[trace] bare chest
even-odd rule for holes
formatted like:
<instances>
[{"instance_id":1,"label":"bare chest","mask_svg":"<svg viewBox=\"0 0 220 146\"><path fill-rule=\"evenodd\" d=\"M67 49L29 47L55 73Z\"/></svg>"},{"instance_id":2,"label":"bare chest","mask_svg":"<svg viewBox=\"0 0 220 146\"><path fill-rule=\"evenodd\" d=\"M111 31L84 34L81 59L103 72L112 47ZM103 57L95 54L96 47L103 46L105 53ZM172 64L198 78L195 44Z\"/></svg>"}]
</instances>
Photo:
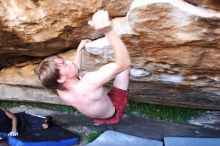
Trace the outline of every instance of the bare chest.
<instances>
[{"instance_id":1,"label":"bare chest","mask_svg":"<svg viewBox=\"0 0 220 146\"><path fill-rule=\"evenodd\" d=\"M112 111L108 111L114 109L114 107L111 101L104 91L93 91L91 92L87 91L87 92L80 93L82 92L73 92L60 95L63 100L69 105L73 106L74 107L79 111L85 115L93 117L102 117L103 115L106 116L105 114L108 114Z\"/></svg>"}]
</instances>

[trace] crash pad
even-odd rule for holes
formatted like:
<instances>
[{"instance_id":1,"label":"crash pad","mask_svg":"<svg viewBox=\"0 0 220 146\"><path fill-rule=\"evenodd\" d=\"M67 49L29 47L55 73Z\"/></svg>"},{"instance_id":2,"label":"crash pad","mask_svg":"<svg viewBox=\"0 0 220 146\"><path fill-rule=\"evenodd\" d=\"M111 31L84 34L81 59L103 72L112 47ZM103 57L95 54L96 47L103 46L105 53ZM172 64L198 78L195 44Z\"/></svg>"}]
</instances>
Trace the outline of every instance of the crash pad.
<instances>
[{"instance_id":1,"label":"crash pad","mask_svg":"<svg viewBox=\"0 0 220 146\"><path fill-rule=\"evenodd\" d=\"M65 129L64 129L58 125L54 124L53 124L47 129L36 131L35 131L32 133L23 133L18 135L20 136L12 137L8 136L8 141L11 146L71 146L78 143L80 139L80 137L78 134L68 131Z\"/></svg>"},{"instance_id":2,"label":"crash pad","mask_svg":"<svg viewBox=\"0 0 220 146\"><path fill-rule=\"evenodd\" d=\"M126 134L115 131L110 130L106 131L102 134L94 141L84 146L163 146L163 143L161 141L149 139L142 138Z\"/></svg>"},{"instance_id":3,"label":"crash pad","mask_svg":"<svg viewBox=\"0 0 220 146\"><path fill-rule=\"evenodd\" d=\"M220 138L195 138L179 137L165 137L164 140L165 146L220 146Z\"/></svg>"}]
</instances>

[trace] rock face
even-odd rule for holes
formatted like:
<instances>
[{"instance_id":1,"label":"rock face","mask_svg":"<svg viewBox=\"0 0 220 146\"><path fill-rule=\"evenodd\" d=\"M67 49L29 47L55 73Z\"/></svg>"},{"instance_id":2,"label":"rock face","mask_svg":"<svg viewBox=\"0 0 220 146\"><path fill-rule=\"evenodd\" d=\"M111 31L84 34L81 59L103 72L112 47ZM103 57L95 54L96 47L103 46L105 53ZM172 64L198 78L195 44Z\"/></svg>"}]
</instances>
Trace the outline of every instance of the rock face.
<instances>
[{"instance_id":1,"label":"rock face","mask_svg":"<svg viewBox=\"0 0 220 146\"><path fill-rule=\"evenodd\" d=\"M185 0L188 2L192 3L192 4L200 6L206 8L217 10L219 11L220 9L220 1L218 0Z\"/></svg>"},{"instance_id":2,"label":"rock face","mask_svg":"<svg viewBox=\"0 0 220 146\"><path fill-rule=\"evenodd\" d=\"M2 60L10 57L27 55L28 56L46 56L57 53L68 48L75 47L80 39L87 37L93 39L99 37L100 35L92 30L87 24L88 20L95 11L100 8L104 8L110 11L112 17L120 16L124 16L129 8L131 0L121 0L123 1L108 0L104 1L100 0L80 0L82 1L73 0L69 1L65 0L48 0L44 1L22 0L12 0L8 1L4 0L0 0L0 24L1 28L0 33L0 57Z\"/></svg>"},{"instance_id":3,"label":"rock face","mask_svg":"<svg viewBox=\"0 0 220 146\"><path fill-rule=\"evenodd\" d=\"M111 16L114 29L121 36L129 50L132 59L131 82L132 90L132 95L131 99L150 103L201 108L220 109L220 33L220 13L218 8L212 8L210 3L206 1L189 1L194 4L198 4L198 7L189 3L179 0L142 0L116 1L110 0L102 1L96 0L70 1L60 0L52 1L48 0L42 1L32 1L28 0L14 1L8 1L0 0L0 25L2 29L0 31L0 59L2 68L12 64L12 67L2 69L0 73L0 90L2 94L0 98L7 100L23 100L56 103L62 102L56 95L52 95L43 89L34 73L34 69L41 59L14 65L13 61L22 62L38 57L44 57L49 55L56 54L71 48L76 48L79 41L83 38L88 38L95 39L93 42L87 45L83 54L83 74L98 68L104 64L114 60L113 53L107 40L100 34L88 27L87 22L89 18L97 9L102 8L108 9ZM74 54L74 50L63 54L67 58L71 58ZM4 60L9 60L9 64L4 64ZM172 97L172 102L164 102ZM140 84L141 83L141 91L137 88ZM158 95L158 90L164 91ZM200 6L206 7L210 9L201 8ZM172 96L177 94L176 99ZM155 89L150 88L151 84Z\"/></svg>"}]
</instances>

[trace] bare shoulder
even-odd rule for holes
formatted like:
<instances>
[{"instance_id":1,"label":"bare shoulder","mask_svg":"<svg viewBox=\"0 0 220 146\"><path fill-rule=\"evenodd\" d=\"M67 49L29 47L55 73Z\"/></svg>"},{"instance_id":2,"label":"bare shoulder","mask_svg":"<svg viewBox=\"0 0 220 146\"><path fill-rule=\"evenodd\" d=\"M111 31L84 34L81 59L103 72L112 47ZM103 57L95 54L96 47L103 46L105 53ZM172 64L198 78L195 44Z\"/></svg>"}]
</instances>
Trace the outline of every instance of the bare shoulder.
<instances>
[{"instance_id":1,"label":"bare shoulder","mask_svg":"<svg viewBox=\"0 0 220 146\"><path fill-rule=\"evenodd\" d=\"M81 79L82 80L80 81L87 82L91 81L94 77L95 75L96 77L96 73L94 72L89 72L85 74Z\"/></svg>"},{"instance_id":2,"label":"bare shoulder","mask_svg":"<svg viewBox=\"0 0 220 146\"><path fill-rule=\"evenodd\" d=\"M81 84L79 85L86 86L94 85L92 86L95 87L98 75L97 75L96 71L92 72L89 72L84 75L81 79ZM83 87L85 88L87 87Z\"/></svg>"}]
</instances>

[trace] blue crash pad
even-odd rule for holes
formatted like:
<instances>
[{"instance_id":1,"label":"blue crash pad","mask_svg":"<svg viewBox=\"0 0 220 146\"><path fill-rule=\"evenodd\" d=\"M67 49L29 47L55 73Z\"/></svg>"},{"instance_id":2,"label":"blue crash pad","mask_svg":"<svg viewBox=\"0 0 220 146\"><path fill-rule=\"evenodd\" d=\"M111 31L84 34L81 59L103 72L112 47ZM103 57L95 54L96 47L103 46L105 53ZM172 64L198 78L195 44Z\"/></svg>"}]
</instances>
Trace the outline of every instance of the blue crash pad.
<instances>
[{"instance_id":1,"label":"blue crash pad","mask_svg":"<svg viewBox=\"0 0 220 146\"><path fill-rule=\"evenodd\" d=\"M165 146L220 146L220 138L194 138L178 137L166 137L164 138Z\"/></svg>"},{"instance_id":2,"label":"blue crash pad","mask_svg":"<svg viewBox=\"0 0 220 146\"><path fill-rule=\"evenodd\" d=\"M71 138L63 140L55 141L47 141L41 142L43 141L29 142L20 140L15 137L9 137L8 140L10 145L13 146L71 146L79 142L79 138Z\"/></svg>"},{"instance_id":3,"label":"blue crash pad","mask_svg":"<svg viewBox=\"0 0 220 146\"><path fill-rule=\"evenodd\" d=\"M6 139L8 137L7 134L7 133L0 132L0 138L2 138Z\"/></svg>"},{"instance_id":4,"label":"blue crash pad","mask_svg":"<svg viewBox=\"0 0 220 146\"><path fill-rule=\"evenodd\" d=\"M94 141L84 146L163 146L163 143L160 141L148 139L138 137L129 135L128 134L124 134L119 132L108 130L102 134Z\"/></svg>"},{"instance_id":5,"label":"blue crash pad","mask_svg":"<svg viewBox=\"0 0 220 146\"><path fill-rule=\"evenodd\" d=\"M77 134L71 132L64 129L58 125L54 124L51 124L51 125L48 129L35 131L32 133L23 133L18 135L20 136L12 137L8 136L8 141L11 146L71 146L78 143L80 139L80 136Z\"/></svg>"}]
</instances>

